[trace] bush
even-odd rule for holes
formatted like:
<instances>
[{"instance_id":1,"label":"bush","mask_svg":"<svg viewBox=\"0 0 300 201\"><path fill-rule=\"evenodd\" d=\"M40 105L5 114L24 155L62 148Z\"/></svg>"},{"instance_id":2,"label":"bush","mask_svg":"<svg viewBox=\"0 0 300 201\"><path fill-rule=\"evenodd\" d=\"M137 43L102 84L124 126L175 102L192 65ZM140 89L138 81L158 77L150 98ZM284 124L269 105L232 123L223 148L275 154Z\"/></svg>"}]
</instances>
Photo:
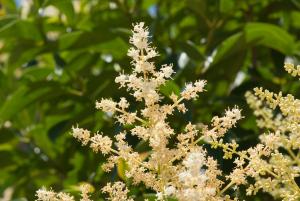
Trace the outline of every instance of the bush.
<instances>
[{"instance_id":1,"label":"bush","mask_svg":"<svg viewBox=\"0 0 300 201\"><path fill-rule=\"evenodd\" d=\"M160 53L157 64L173 63L173 69L178 73L159 90L164 96L170 96L172 91L178 94L183 90L184 83L195 80L207 80L205 99L185 102L187 111L183 116L176 112L170 119L175 130L181 133L188 122L199 122L196 129L200 130L215 116L222 116L224 109L238 105L243 109L243 116L247 117L240 121L238 126L230 130L223 141L230 142L234 139L239 145L238 150L245 150L258 144L258 134L266 132L266 128L257 128L251 111L246 105L243 93L257 86L262 86L272 91L280 91L284 94L290 93L298 96L299 83L290 84L290 78L285 76L281 67L284 62L298 63L299 51L298 36L299 26L298 22L299 14L297 1L271 1L273 0L235 2L230 0L222 1L190 0L178 2L170 1L112 1L68 0L58 1L54 0L10 1L1 1L0 58L0 148L1 168L0 193L9 200L14 199L34 199L35 191L42 186L51 187L56 190L66 189L70 194L77 190L82 183L96 189L110 182L124 179L124 170L127 164L120 160L111 174L104 174L100 164L104 162L104 157L89 152L71 140L70 128L77 123L94 133L98 130L102 130L111 137L120 131L121 126L114 126L112 121L105 113L95 112L92 104L98 97L111 97L115 100L121 96L132 102L132 98L112 84L112 78L121 72L129 72L129 60L125 55L131 24L138 21L145 21L149 26L149 30L153 36L150 40ZM228 175L233 168L232 161L223 160L220 150L212 150L205 145L208 155L215 158L223 172ZM249 200L274 200L269 195L260 191L257 196L246 197L246 191L241 187L234 191L228 190L229 195ZM139 152L146 152L149 147L143 143L139 143L136 137L128 135L128 143ZM138 198L147 196L151 199L150 191L145 190L144 186L130 187L130 193ZM103 197L99 191L95 191L95 198ZM275 114L280 112L276 107Z\"/></svg>"}]
</instances>

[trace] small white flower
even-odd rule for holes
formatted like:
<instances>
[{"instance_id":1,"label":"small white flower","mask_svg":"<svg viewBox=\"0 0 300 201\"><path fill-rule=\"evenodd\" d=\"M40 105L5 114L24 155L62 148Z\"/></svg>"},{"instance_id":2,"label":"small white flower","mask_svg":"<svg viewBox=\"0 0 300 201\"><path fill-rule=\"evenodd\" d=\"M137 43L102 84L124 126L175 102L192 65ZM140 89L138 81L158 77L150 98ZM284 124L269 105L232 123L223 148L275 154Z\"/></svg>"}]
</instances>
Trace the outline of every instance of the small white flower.
<instances>
[{"instance_id":1,"label":"small white flower","mask_svg":"<svg viewBox=\"0 0 300 201\"><path fill-rule=\"evenodd\" d=\"M114 113L116 110L117 103L116 103L113 101L109 99L103 99L99 102L98 100L96 103L96 107L97 109L101 109L105 112L109 112Z\"/></svg>"},{"instance_id":2,"label":"small white flower","mask_svg":"<svg viewBox=\"0 0 300 201\"><path fill-rule=\"evenodd\" d=\"M162 72L165 78L170 78L171 76L174 72L172 66L173 65L163 65L161 69Z\"/></svg>"},{"instance_id":3,"label":"small white flower","mask_svg":"<svg viewBox=\"0 0 300 201\"><path fill-rule=\"evenodd\" d=\"M96 134L90 139L91 143L90 147L96 152L96 153L100 151L104 154L108 154L111 150L112 142L110 138L106 136L103 137L102 135L98 134Z\"/></svg>"},{"instance_id":4,"label":"small white flower","mask_svg":"<svg viewBox=\"0 0 300 201\"><path fill-rule=\"evenodd\" d=\"M157 192L156 194L157 200L163 200L163 193L161 192Z\"/></svg>"},{"instance_id":5,"label":"small white flower","mask_svg":"<svg viewBox=\"0 0 300 201\"><path fill-rule=\"evenodd\" d=\"M118 106L123 110L129 107L129 104L127 100L125 99L127 98L121 97L120 102L119 100Z\"/></svg>"},{"instance_id":6,"label":"small white flower","mask_svg":"<svg viewBox=\"0 0 300 201\"><path fill-rule=\"evenodd\" d=\"M170 196L175 194L176 190L176 188L175 187L170 185L170 186L165 187L164 192L166 196Z\"/></svg>"},{"instance_id":7,"label":"small white flower","mask_svg":"<svg viewBox=\"0 0 300 201\"><path fill-rule=\"evenodd\" d=\"M72 127L72 133L73 137L74 137L78 140L84 145L85 145L89 142L90 138L90 131L88 131L88 130L76 127Z\"/></svg>"}]
</instances>

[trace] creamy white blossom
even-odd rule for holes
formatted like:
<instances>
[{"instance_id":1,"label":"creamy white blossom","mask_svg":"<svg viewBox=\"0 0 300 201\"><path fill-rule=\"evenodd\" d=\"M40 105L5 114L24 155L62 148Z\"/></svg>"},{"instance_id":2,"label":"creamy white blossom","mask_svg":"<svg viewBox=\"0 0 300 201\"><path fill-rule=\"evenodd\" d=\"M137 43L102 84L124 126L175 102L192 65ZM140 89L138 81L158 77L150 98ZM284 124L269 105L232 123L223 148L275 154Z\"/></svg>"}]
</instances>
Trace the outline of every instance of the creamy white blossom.
<instances>
[{"instance_id":1,"label":"creamy white blossom","mask_svg":"<svg viewBox=\"0 0 300 201\"><path fill-rule=\"evenodd\" d=\"M129 41L133 46L128 51L127 55L131 57L132 73L128 74L122 73L115 78L115 82L121 87L126 89L136 102L129 104L129 98L122 97L117 101L107 98L103 98L96 102L96 108L110 114L115 118L122 131L115 135L113 139L98 133L92 134L87 130L79 128L73 128L73 136L85 145L89 145L95 153L100 152L107 156L107 162L101 166L104 171L110 171L121 162L126 163L125 177L135 185L143 184L149 190L156 192L156 200L166 200L171 196L180 201L228 201L232 199L225 193L229 187L243 183L240 180L245 163L239 162L239 167L226 177L230 180L229 186L225 185L226 179L218 167L217 160L209 156L200 142L204 139L215 147L226 146L222 149L226 150L229 159L237 147L237 143L224 144L221 139L229 129L235 126L237 121L242 118L240 110L236 107L226 110L223 117L214 117L210 126L204 126L200 132L195 125L190 122L183 126L183 132L174 129L169 117L178 111L183 113L187 111L185 104L188 100L197 99L204 90L207 81L201 80L186 84L184 89L179 93L173 92L169 97L171 101L167 101L161 91L161 87L171 79L174 73L173 66L165 64L157 68L153 60L159 54L148 40L149 36L149 29L142 23L134 24L133 34ZM133 201L124 183L117 181L107 184L101 191L108 195L108 200L117 201ZM143 143L150 147L146 152L139 152L127 142L127 135L134 135ZM81 188L81 201L89 201L90 197L87 188ZM231 149L230 153L226 148ZM240 177L233 177L235 175Z\"/></svg>"},{"instance_id":2,"label":"creamy white blossom","mask_svg":"<svg viewBox=\"0 0 300 201\"><path fill-rule=\"evenodd\" d=\"M117 103L109 99L102 99L101 101L97 101L96 104L96 108L99 109L103 110L105 112L109 112L114 113L116 109Z\"/></svg>"},{"instance_id":3,"label":"creamy white blossom","mask_svg":"<svg viewBox=\"0 0 300 201\"><path fill-rule=\"evenodd\" d=\"M186 84L185 89L181 92L181 96L185 98L186 100L193 99L198 97L198 93L201 92L203 92L204 88L205 84L206 86L206 81L202 80L200 80L193 83Z\"/></svg>"},{"instance_id":4,"label":"creamy white blossom","mask_svg":"<svg viewBox=\"0 0 300 201\"><path fill-rule=\"evenodd\" d=\"M43 189L39 189L36 193L37 201L75 201L74 197L70 195L67 193L62 192L58 193L55 192L50 189L50 190L45 189L47 188L41 188Z\"/></svg>"},{"instance_id":5,"label":"creamy white blossom","mask_svg":"<svg viewBox=\"0 0 300 201\"><path fill-rule=\"evenodd\" d=\"M112 141L109 137L105 136L100 135L102 134L97 134L90 138L91 143L90 146L95 152L99 152L99 151L103 153L103 154L107 154L111 151Z\"/></svg>"},{"instance_id":6,"label":"creamy white blossom","mask_svg":"<svg viewBox=\"0 0 300 201\"><path fill-rule=\"evenodd\" d=\"M88 130L76 127L72 127L72 133L73 137L74 137L78 140L84 145L85 145L89 142L90 138L90 131L88 131Z\"/></svg>"}]
</instances>

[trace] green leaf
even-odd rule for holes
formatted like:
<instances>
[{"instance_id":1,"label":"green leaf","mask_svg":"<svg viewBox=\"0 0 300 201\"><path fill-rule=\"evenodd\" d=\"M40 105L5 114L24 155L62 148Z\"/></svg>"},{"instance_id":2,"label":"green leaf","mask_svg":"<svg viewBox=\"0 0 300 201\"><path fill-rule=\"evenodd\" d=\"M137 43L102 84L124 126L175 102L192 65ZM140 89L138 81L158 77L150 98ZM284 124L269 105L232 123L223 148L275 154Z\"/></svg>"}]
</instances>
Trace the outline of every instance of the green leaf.
<instances>
[{"instance_id":1,"label":"green leaf","mask_svg":"<svg viewBox=\"0 0 300 201\"><path fill-rule=\"evenodd\" d=\"M30 67L32 68L28 68L23 71L23 77L26 78L27 78L33 81L43 80L44 79L52 73L53 73L54 70L51 68L44 68Z\"/></svg>"},{"instance_id":2,"label":"green leaf","mask_svg":"<svg viewBox=\"0 0 300 201\"><path fill-rule=\"evenodd\" d=\"M220 12L225 13L230 13L234 8L235 2L232 0L220 0Z\"/></svg>"},{"instance_id":3,"label":"green leaf","mask_svg":"<svg viewBox=\"0 0 300 201\"><path fill-rule=\"evenodd\" d=\"M70 61L69 62L66 66L65 69L70 71L74 73L75 73L80 70L87 67L89 68L98 60L99 56L99 54L98 53L94 53L84 52L79 54Z\"/></svg>"},{"instance_id":4,"label":"green leaf","mask_svg":"<svg viewBox=\"0 0 300 201\"><path fill-rule=\"evenodd\" d=\"M218 46L216 55L214 56L213 61L206 73L211 79L217 79L217 77L225 78L231 82L235 78L237 73L244 63L247 51L252 47L262 45L276 50L284 54L290 55L295 52L295 42L292 36L282 29L274 25L263 23L248 23L245 27L243 32L240 32L233 35L226 39Z\"/></svg>"},{"instance_id":5,"label":"green leaf","mask_svg":"<svg viewBox=\"0 0 300 201\"><path fill-rule=\"evenodd\" d=\"M207 1L203 0L190 0L186 1L186 3L187 7L194 11L196 13L200 16L205 16L205 13L208 6L207 3Z\"/></svg>"},{"instance_id":6,"label":"green leaf","mask_svg":"<svg viewBox=\"0 0 300 201\"><path fill-rule=\"evenodd\" d=\"M72 1L68 0L50 0L49 3L50 4L54 6L58 9L64 14L66 15L67 21L71 24L73 24L75 15L75 12L73 6Z\"/></svg>"},{"instance_id":7,"label":"green leaf","mask_svg":"<svg viewBox=\"0 0 300 201\"><path fill-rule=\"evenodd\" d=\"M68 172L68 176L67 177L64 181L64 185L70 185L78 182L78 178L77 180L78 175L84 164L84 155L81 154L83 153L78 152L77 151L71 159L70 158L70 163L71 163L73 167L72 167L71 171Z\"/></svg>"},{"instance_id":8,"label":"green leaf","mask_svg":"<svg viewBox=\"0 0 300 201\"><path fill-rule=\"evenodd\" d=\"M299 11L295 11L291 13L291 22L294 27L299 29L300 27L300 12Z\"/></svg>"},{"instance_id":9,"label":"green leaf","mask_svg":"<svg viewBox=\"0 0 300 201\"><path fill-rule=\"evenodd\" d=\"M112 55L115 58L119 59L123 57L127 51L128 47L127 43L126 43L120 38L115 38L117 39L110 40L106 42L100 43L96 45L91 47L90 49L93 50L103 53Z\"/></svg>"},{"instance_id":10,"label":"green leaf","mask_svg":"<svg viewBox=\"0 0 300 201\"><path fill-rule=\"evenodd\" d=\"M14 156L13 157L13 152L12 152L8 150L0 150L0 159L1 157L0 163L0 167L3 168L10 166L15 165Z\"/></svg>"},{"instance_id":11,"label":"green leaf","mask_svg":"<svg viewBox=\"0 0 300 201\"><path fill-rule=\"evenodd\" d=\"M26 86L22 86L9 96L6 101L1 105L0 106L0 125L7 120L11 119L14 115L18 114L20 110L24 109L26 106L38 99L42 97L47 95L52 89L53 88L46 87L44 88L42 87L36 90L32 91L31 92L30 88Z\"/></svg>"},{"instance_id":12,"label":"green leaf","mask_svg":"<svg viewBox=\"0 0 300 201\"><path fill-rule=\"evenodd\" d=\"M61 122L70 118L72 114L66 113L68 114L60 114L54 115L50 115L45 118L44 126L46 130L50 130L52 127Z\"/></svg>"},{"instance_id":13,"label":"green leaf","mask_svg":"<svg viewBox=\"0 0 300 201\"><path fill-rule=\"evenodd\" d=\"M225 79L230 82L232 82L236 76L237 73L242 66L245 60L247 48L249 48L249 46L246 42L242 33L238 33L233 35L225 40L218 46L216 55L213 57L213 61L206 72L206 76L213 80L215 79L219 81L223 79Z\"/></svg>"},{"instance_id":14,"label":"green leaf","mask_svg":"<svg viewBox=\"0 0 300 201\"><path fill-rule=\"evenodd\" d=\"M62 35L59 39L59 49L63 50L71 47L78 41L80 40L80 38L83 34L83 32L81 31L75 31L77 32L67 33Z\"/></svg>"},{"instance_id":15,"label":"green leaf","mask_svg":"<svg viewBox=\"0 0 300 201\"><path fill-rule=\"evenodd\" d=\"M1 27L0 30L0 38L11 38L15 39L17 38L34 40L35 41L42 40L42 36L36 25L31 21L27 20L16 19L11 21L7 24L6 25Z\"/></svg>"},{"instance_id":16,"label":"green leaf","mask_svg":"<svg viewBox=\"0 0 300 201\"><path fill-rule=\"evenodd\" d=\"M54 159L56 154L55 151L56 150L54 144L53 144L48 136L47 130L45 129L43 124L37 124L28 132L28 136L30 136L34 141L37 146L49 157L53 159Z\"/></svg>"},{"instance_id":17,"label":"green leaf","mask_svg":"<svg viewBox=\"0 0 300 201\"><path fill-rule=\"evenodd\" d=\"M129 167L124 159L120 158L117 163L117 172L119 177L125 181L127 180L127 178L125 172L131 167Z\"/></svg>"},{"instance_id":18,"label":"green leaf","mask_svg":"<svg viewBox=\"0 0 300 201\"><path fill-rule=\"evenodd\" d=\"M292 35L291 35L283 29L277 26L271 24L265 23L247 23L244 29L245 38L248 44L249 43L255 41L255 45L262 45L276 50L284 54L290 55L294 54L296 50L295 41Z\"/></svg>"},{"instance_id":19,"label":"green leaf","mask_svg":"<svg viewBox=\"0 0 300 201\"><path fill-rule=\"evenodd\" d=\"M60 50L69 50L80 49L85 48L91 46L95 46L95 44L102 43L110 40L116 37L115 36L114 34L109 32L105 32L102 30L96 30L98 31L91 32L77 31L69 33L64 34L60 37L58 41Z\"/></svg>"},{"instance_id":20,"label":"green leaf","mask_svg":"<svg viewBox=\"0 0 300 201\"><path fill-rule=\"evenodd\" d=\"M242 33L238 33L231 36L226 39L218 46L216 55L214 56L213 60L213 64L215 64L219 63L223 60L233 56L241 51L241 50L246 49L246 44L243 38L243 34Z\"/></svg>"},{"instance_id":21,"label":"green leaf","mask_svg":"<svg viewBox=\"0 0 300 201\"><path fill-rule=\"evenodd\" d=\"M42 50L43 47L35 47L35 44L31 43L32 42L26 43L28 42L22 43L25 41L19 41L17 45L12 49L10 55L9 54L8 64L9 68L8 69L8 74L11 75L15 72L15 69L25 64L25 66L28 62L32 61L31 59L36 57Z\"/></svg>"},{"instance_id":22,"label":"green leaf","mask_svg":"<svg viewBox=\"0 0 300 201\"><path fill-rule=\"evenodd\" d=\"M11 15L4 15L6 16L1 16L0 19L0 25L1 29L6 26L13 22L14 22L18 19L17 16Z\"/></svg>"},{"instance_id":23,"label":"green leaf","mask_svg":"<svg viewBox=\"0 0 300 201\"><path fill-rule=\"evenodd\" d=\"M191 41L186 41L188 42L182 43L180 44L181 48L186 52L189 57L197 61L202 61L204 58L203 54L201 54L201 53L198 49L196 45Z\"/></svg>"},{"instance_id":24,"label":"green leaf","mask_svg":"<svg viewBox=\"0 0 300 201\"><path fill-rule=\"evenodd\" d=\"M2 6L6 8L7 9L11 10L12 11L17 11L16 6L16 5L15 1L9 0L1 0L1 2Z\"/></svg>"},{"instance_id":25,"label":"green leaf","mask_svg":"<svg viewBox=\"0 0 300 201\"><path fill-rule=\"evenodd\" d=\"M5 128L0 128L0 144L10 143L13 139L15 139L16 134L13 132L12 131L12 130ZM11 144L7 144L5 145L9 145ZM0 149L1 151L1 147Z\"/></svg>"}]
</instances>

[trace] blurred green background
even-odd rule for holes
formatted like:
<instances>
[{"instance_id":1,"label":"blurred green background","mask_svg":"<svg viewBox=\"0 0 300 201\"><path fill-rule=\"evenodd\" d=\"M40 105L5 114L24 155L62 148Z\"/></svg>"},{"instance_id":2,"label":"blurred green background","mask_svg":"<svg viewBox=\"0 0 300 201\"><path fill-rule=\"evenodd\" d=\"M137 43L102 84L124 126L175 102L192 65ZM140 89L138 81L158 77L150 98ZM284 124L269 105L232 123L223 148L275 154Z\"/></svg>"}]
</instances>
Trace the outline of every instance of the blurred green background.
<instances>
[{"instance_id":1,"label":"blurred green background","mask_svg":"<svg viewBox=\"0 0 300 201\"><path fill-rule=\"evenodd\" d=\"M152 44L157 46L160 56L156 60L157 66L166 63L173 63L178 74L160 91L168 96L172 90L180 91L186 82L204 79L208 80L207 91L200 95L199 100L187 103L189 111L184 115L177 114L171 120L175 128L180 130L183 122L208 123L214 115L221 115L226 108L237 105L241 107L246 118L234 129L228 133L227 139L236 139L243 149L257 143L257 137L262 131L256 127L255 119L245 102L244 93L256 86L262 86L276 92L293 93L296 97L300 96L300 84L284 72L283 64L288 61L299 65L300 51L299 35L300 27L300 0L133 0L0 0L0 195L3 200L34 200L35 191L42 186L51 187L56 190L76 191L79 184L86 181L95 187L95 201L104 197L98 191L106 182L124 179L124 164L120 163L111 174L106 174L100 169L105 157L93 153L88 147L82 147L70 134L71 127L76 124L94 131L100 130L109 135L113 135L121 129L111 118L94 108L95 101L102 97L111 97L115 99L121 96L128 96L124 90L119 90L113 79L121 71L130 72L130 61L126 53L133 23L143 21L149 26ZM147 197L153 199L152 194L141 185L129 188L139 201ZM244 188L232 193L246 200L275 200L263 192L255 196L245 198ZM223 161L221 153L215 150L212 154L219 159L220 166L226 173L230 168L231 161ZM127 140L142 151L145 146L132 137Z\"/></svg>"}]
</instances>

